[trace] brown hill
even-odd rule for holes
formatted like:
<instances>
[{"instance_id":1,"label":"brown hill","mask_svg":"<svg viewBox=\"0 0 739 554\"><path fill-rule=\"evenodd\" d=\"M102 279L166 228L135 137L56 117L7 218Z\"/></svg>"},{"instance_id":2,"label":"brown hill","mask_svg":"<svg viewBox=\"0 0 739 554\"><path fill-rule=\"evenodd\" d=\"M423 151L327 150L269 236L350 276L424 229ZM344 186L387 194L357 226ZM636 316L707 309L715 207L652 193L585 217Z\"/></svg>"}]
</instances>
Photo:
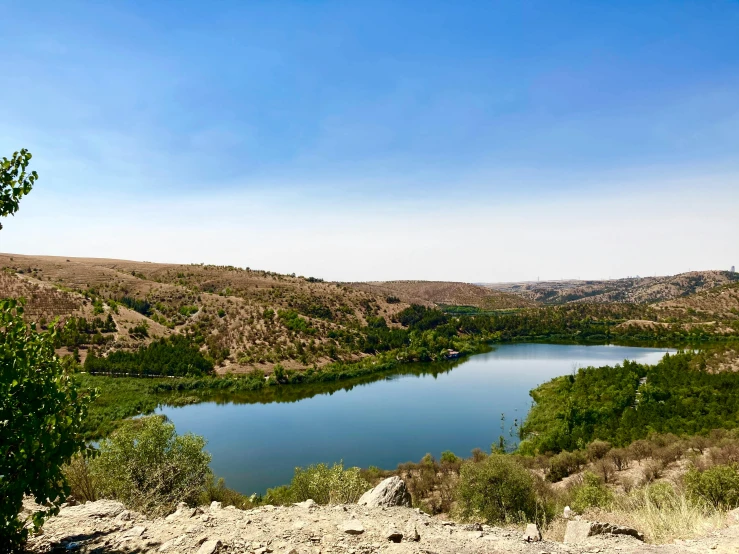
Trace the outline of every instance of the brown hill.
<instances>
[{"instance_id":1,"label":"brown hill","mask_svg":"<svg viewBox=\"0 0 739 554\"><path fill-rule=\"evenodd\" d=\"M512 294L473 284L458 282L419 281L388 281L384 282L375 282L349 283L352 288L388 298L394 297L405 303L413 303L425 305L445 305L470 306L487 310L529 307L535 305L534 301Z\"/></svg>"},{"instance_id":2,"label":"brown hill","mask_svg":"<svg viewBox=\"0 0 739 554\"><path fill-rule=\"evenodd\" d=\"M653 303L682 297L739 281L739 273L724 271L694 271L673 276L651 277L596 281L557 281L484 284L487 288L518 295L527 299L549 304L560 304L576 302L607 303L617 302L640 303Z\"/></svg>"},{"instance_id":3,"label":"brown hill","mask_svg":"<svg viewBox=\"0 0 739 554\"><path fill-rule=\"evenodd\" d=\"M105 344L104 348L131 348L161 336L186 332L202 340L203 346L221 365L219 371L247 371L254 368L269 370L278 362L289 368L323 365L335 359L355 359L361 355L347 345L368 318L383 317L391 327L393 316L408 306L406 302L386 302L386 296L322 280L226 266L148 263L122 260L0 254L0 267L3 271L0 289L1 296L32 296L44 299L40 309L49 321L53 315L91 315L93 300L102 301L102 316L112 315L117 327L115 339ZM148 329L148 338L136 331L143 322ZM334 340L335 334L341 334L344 340Z\"/></svg>"}]
</instances>

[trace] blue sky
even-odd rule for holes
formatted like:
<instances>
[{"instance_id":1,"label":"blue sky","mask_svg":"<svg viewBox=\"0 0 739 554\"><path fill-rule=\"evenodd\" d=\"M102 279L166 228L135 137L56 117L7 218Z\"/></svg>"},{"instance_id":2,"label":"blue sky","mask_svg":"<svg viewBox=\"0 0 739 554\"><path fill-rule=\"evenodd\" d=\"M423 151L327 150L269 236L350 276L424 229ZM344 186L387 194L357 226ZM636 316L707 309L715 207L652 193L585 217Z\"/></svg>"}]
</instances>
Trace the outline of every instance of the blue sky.
<instances>
[{"instance_id":1,"label":"blue sky","mask_svg":"<svg viewBox=\"0 0 739 554\"><path fill-rule=\"evenodd\" d=\"M484 281L668 273L739 263L739 1L690 2L110 2L4 2L1 50L7 82L0 89L0 156L26 146L42 179L0 236L0 251L115 257L164 261L225 263L348 280L414 278Z\"/></svg>"}]
</instances>

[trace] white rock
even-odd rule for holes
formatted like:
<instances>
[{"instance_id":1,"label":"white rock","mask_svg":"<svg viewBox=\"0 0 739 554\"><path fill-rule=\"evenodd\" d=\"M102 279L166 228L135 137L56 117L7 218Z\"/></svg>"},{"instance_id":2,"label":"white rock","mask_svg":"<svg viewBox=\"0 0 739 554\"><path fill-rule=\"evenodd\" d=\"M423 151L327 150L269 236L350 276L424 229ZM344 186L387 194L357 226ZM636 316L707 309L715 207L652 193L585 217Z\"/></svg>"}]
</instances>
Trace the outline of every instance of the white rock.
<instances>
[{"instance_id":1,"label":"white rock","mask_svg":"<svg viewBox=\"0 0 739 554\"><path fill-rule=\"evenodd\" d=\"M362 495L357 504L371 507L390 506L411 506L411 497L403 480L399 476L394 476L384 480L375 487Z\"/></svg>"},{"instance_id":2,"label":"white rock","mask_svg":"<svg viewBox=\"0 0 739 554\"><path fill-rule=\"evenodd\" d=\"M354 535L358 535L364 533L364 528L362 524L358 520L355 519L351 520L347 520L343 522L337 526L339 530L347 534Z\"/></svg>"},{"instance_id":3,"label":"white rock","mask_svg":"<svg viewBox=\"0 0 739 554\"><path fill-rule=\"evenodd\" d=\"M527 525L527 526L523 536L523 540L527 542L537 542L542 540L542 536L540 530L536 524L531 523Z\"/></svg>"}]
</instances>

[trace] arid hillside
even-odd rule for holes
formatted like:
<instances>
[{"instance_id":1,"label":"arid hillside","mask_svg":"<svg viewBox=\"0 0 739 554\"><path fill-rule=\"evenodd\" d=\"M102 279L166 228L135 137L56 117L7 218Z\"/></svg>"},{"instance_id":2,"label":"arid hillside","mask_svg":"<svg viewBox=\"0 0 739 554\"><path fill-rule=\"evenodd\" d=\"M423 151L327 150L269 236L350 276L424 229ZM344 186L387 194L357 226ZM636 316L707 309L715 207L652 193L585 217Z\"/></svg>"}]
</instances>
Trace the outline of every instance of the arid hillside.
<instances>
[{"instance_id":1,"label":"arid hillside","mask_svg":"<svg viewBox=\"0 0 739 554\"><path fill-rule=\"evenodd\" d=\"M441 305L471 306L485 310L489 310L530 307L536 304L533 300L512 294L477 285L459 282L419 281L388 281L384 282L374 282L352 283L348 284L353 288L389 298L397 298L400 302L427 305Z\"/></svg>"},{"instance_id":2,"label":"arid hillside","mask_svg":"<svg viewBox=\"0 0 739 554\"><path fill-rule=\"evenodd\" d=\"M667 310L678 309L682 309L690 313L703 314L707 314L724 318L729 318L732 316L739 316L739 282L727 285L721 286L711 289L702 291L692 295L664 301L660 302L654 307Z\"/></svg>"},{"instance_id":3,"label":"arid hillside","mask_svg":"<svg viewBox=\"0 0 739 554\"><path fill-rule=\"evenodd\" d=\"M683 297L739 281L739 273L724 271L694 271L673 276L651 277L641 277L599 281L575 281L577 280L485 284L486 288L517 295L523 298L547 304L560 304L576 302L605 303L619 302L638 303L654 303Z\"/></svg>"},{"instance_id":4,"label":"arid hillside","mask_svg":"<svg viewBox=\"0 0 739 554\"><path fill-rule=\"evenodd\" d=\"M287 368L322 365L338 359L356 359L360 354L350 346L353 336L360 340L360 328L370 320L384 319L389 326L398 325L392 321L395 315L409 305L403 301L387 300L385 295L311 278L225 266L163 264L120 260L0 254L0 296L28 298L28 314L32 319L50 321L56 316L111 316L115 322L116 333L102 333L101 349L131 348L174 333L186 333L195 338L219 364L219 371L245 371L256 368L268 370L279 361Z\"/></svg>"}]
</instances>

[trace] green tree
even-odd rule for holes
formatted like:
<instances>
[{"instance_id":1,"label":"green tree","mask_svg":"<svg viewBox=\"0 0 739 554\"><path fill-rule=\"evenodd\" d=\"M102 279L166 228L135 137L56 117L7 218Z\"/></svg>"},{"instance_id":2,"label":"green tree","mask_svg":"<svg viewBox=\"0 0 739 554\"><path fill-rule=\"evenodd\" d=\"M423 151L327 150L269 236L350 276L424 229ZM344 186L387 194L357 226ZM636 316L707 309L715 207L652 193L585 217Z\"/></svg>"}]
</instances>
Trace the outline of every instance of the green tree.
<instances>
[{"instance_id":1,"label":"green tree","mask_svg":"<svg viewBox=\"0 0 739 554\"><path fill-rule=\"evenodd\" d=\"M46 517L53 515L70 492L61 467L70 460L74 454L85 449L82 428L91 396L82 394L55 354L54 348L57 338L54 326L47 332L37 332L34 325L28 325L23 319L23 302L14 300L0 300L0 499L0 551L14 551L27 538L28 532L19 516L24 495L31 495L42 508L33 514L33 525L38 528Z\"/></svg>"},{"instance_id":2,"label":"green tree","mask_svg":"<svg viewBox=\"0 0 739 554\"><path fill-rule=\"evenodd\" d=\"M5 217L9 215L13 215L18 211L20 199L29 193L38 177L36 171L26 172L27 168L32 156L25 148L19 152L15 152L10 159L3 157L0 163L0 217ZM0 223L0 231L2 228L2 223Z\"/></svg>"}]
</instances>

